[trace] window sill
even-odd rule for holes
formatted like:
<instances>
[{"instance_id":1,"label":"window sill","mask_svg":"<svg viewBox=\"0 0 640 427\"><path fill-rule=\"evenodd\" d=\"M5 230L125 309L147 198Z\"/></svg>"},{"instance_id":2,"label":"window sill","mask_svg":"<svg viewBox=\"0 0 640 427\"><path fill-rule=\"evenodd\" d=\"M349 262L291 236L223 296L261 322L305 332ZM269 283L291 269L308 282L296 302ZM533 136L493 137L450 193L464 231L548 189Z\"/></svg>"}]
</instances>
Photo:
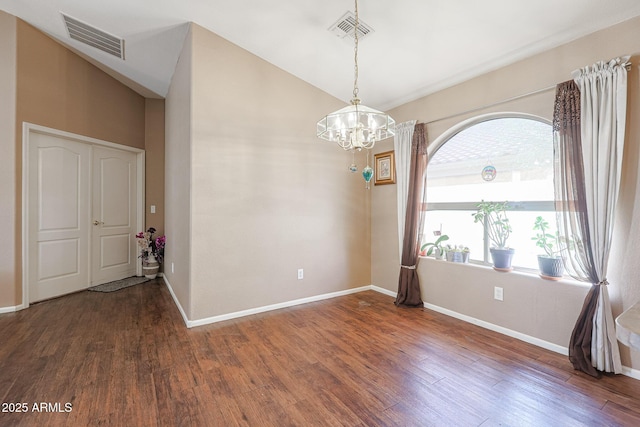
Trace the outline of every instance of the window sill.
<instances>
[{"instance_id":1,"label":"window sill","mask_svg":"<svg viewBox=\"0 0 640 427\"><path fill-rule=\"evenodd\" d=\"M590 287L591 283L582 282L565 275L558 280L551 280L540 277L536 270L520 268L515 268L511 271L507 272L496 271L492 266L474 262L464 263L453 262L442 259L438 260L431 256L419 256L420 260L429 260L429 262L440 262L452 265L462 266L462 268L474 268L493 271L497 274L514 274L520 276L533 278L545 283L555 284L561 284L584 287Z\"/></svg>"}]
</instances>

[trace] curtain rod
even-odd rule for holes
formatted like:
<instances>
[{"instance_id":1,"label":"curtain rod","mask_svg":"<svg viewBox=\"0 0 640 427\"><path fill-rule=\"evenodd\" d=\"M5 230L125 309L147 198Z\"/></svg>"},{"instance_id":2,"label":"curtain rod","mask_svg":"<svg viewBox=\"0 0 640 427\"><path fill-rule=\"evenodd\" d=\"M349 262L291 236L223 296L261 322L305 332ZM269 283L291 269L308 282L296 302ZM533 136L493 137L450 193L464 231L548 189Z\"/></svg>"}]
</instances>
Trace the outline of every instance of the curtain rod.
<instances>
[{"instance_id":1,"label":"curtain rod","mask_svg":"<svg viewBox=\"0 0 640 427\"><path fill-rule=\"evenodd\" d=\"M555 89L557 85L550 86L523 94L512 97L507 99L495 102L491 104L473 108L468 110L450 115L425 122L427 125L452 118L482 110L524 98L546 92L550 90ZM625 65L626 70L629 71L632 65L630 62Z\"/></svg>"}]
</instances>

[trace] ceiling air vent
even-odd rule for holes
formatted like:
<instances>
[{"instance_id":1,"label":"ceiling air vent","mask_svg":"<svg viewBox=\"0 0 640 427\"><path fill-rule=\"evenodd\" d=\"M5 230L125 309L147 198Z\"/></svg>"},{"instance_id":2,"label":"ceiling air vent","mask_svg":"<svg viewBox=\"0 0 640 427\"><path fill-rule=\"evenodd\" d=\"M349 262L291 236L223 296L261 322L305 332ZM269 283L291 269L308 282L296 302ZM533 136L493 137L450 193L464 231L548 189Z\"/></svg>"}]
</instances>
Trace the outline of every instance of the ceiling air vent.
<instances>
[{"instance_id":1,"label":"ceiling air vent","mask_svg":"<svg viewBox=\"0 0 640 427\"><path fill-rule=\"evenodd\" d=\"M354 38L355 14L349 11L347 12L332 25L328 30L337 37L342 38L349 37ZM360 19L359 18L358 27L358 39L360 40L369 34L373 33L375 31Z\"/></svg>"},{"instance_id":2,"label":"ceiling air vent","mask_svg":"<svg viewBox=\"0 0 640 427\"><path fill-rule=\"evenodd\" d=\"M78 41L124 60L124 39L114 36L83 22L62 13L66 28L70 38Z\"/></svg>"}]
</instances>

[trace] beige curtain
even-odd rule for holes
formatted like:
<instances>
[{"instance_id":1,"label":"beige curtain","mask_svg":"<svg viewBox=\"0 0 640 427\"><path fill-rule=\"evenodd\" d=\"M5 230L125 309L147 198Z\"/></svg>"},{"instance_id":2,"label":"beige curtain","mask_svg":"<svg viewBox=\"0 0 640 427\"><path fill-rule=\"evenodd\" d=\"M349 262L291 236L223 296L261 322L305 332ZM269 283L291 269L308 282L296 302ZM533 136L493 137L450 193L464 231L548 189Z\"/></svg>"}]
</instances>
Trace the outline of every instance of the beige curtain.
<instances>
[{"instance_id":1,"label":"beige curtain","mask_svg":"<svg viewBox=\"0 0 640 427\"><path fill-rule=\"evenodd\" d=\"M405 226L406 210L409 186L409 182L412 148L412 140L415 128L416 120L412 120L403 123L397 124L395 130L394 141L397 199L398 233L398 248L399 246L398 258L401 262L402 255L404 226Z\"/></svg>"},{"instance_id":2,"label":"beige curtain","mask_svg":"<svg viewBox=\"0 0 640 427\"><path fill-rule=\"evenodd\" d=\"M408 193L407 200L403 244L397 297L395 301L396 306L413 307L423 307L421 296L420 285L417 270L420 237L424 223L425 213L424 207L426 203L426 183L427 149L426 124L416 124L414 130L411 146L411 156Z\"/></svg>"},{"instance_id":3,"label":"beige curtain","mask_svg":"<svg viewBox=\"0 0 640 427\"><path fill-rule=\"evenodd\" d=\"M568 272L574 279L593 283L570 338L569 357L574 367L594 376L599 376L601 372L621 373L621 363L608 294L607 268L620 178L626 119L626 57L598 63L574 72L574 81L558 85L554 115L555 192L560 236L566 244L562 254Z\"/></svg>"}]
</instances>

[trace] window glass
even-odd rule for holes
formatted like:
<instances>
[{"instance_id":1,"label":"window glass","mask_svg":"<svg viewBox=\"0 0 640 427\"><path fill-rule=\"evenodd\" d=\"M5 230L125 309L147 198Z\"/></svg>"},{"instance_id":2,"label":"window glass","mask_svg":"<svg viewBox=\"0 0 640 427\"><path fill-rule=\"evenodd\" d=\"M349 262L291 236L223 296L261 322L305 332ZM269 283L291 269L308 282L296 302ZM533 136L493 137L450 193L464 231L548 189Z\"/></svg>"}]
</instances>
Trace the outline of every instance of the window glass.
<instances>
[{"instance_id":1,"label":"window glass","mask_svg":"<svg viewBox=\"0 0 640 427\"><path fill-rule=\"evenodd\" d=\"M537 268L536 254L542 253L531 239L534 235L533 226L536 216L543 215L551 225L556 224L553 209L553 136L551 126L543 121L520 117L500 117L474 123L456 133L443 143L431 157L427 169L427 211L423 240L427 242L435 241L433 230L441 231L451 237L447 244L468 246L471 252L470 259L490 264L482 224L474 223L472 215L481 200L498 202L509 201L511 208L507 213L513 228L507 244L517 250L512 263L515 267Z\"/></svg>"},{"instance_id":2,"label":"window glass","mask_svg":"<svg viewBox=\"0 0 640 427\"><path fill-rule=\"evenodd\" d=\"M478 123L459 132L440 147L429 162L427 170L428 183L427 196L428 203L491 200L499 201L553 200L553 167L552 163L553 143L551 125L531 119L517 118L501 118ZM491 181L485 181L482 176L482 171L487 166L493 166L496 171L495 178Z\"/></svg>"},{"instance_id":3,"label":"window glass","mask_svg":"<svg viewBox=\"0 0 640 427\"><path fill-rule=\"evenodd\" d=\"M438 237L437 233L442 228L442 234L449 236L449 240L443 242L444 245L449 244L453 246L461 245L470 248L470 259L475 260L483 260L483 231L482 227L474 223L470 211L444 210L435 210L427 212L424 231L424 242L434 242Z\"/></svg>"}]
</instances>

